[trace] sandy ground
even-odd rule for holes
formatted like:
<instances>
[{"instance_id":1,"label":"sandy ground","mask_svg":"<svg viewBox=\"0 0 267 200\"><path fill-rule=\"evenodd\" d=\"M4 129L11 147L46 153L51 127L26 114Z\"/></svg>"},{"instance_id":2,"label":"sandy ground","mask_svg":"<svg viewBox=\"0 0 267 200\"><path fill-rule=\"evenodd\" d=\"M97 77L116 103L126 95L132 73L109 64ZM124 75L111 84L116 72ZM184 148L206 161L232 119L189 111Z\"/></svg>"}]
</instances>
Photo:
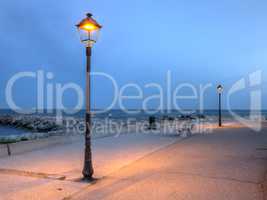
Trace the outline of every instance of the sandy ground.
<instances>
[{"instance_id":1,"label":"sandy ground","mask_svg":"<svg viewBox=\"0 0 267 200\"><path fill-rule=\"evenodd\" d=\"M213 134L205 135L198 135L182 140L176 137L163 137L147 135L126 135L116 138L112 137L99 139L93 141L95 176L99 178L94 184L88 184L77 181L82 167L83 149L83 138L75 138L72 142L59 144L31 152L20 154L10 157L0 158L0 200L18 199L23 200L39 200L47 199L51 200L66 199L117 199L198 199L211 200L218 199L249 199L264 199L264 187L266 183L264 179L267 169L267 128L257 133L245 128L230 127L216 130Z\"/></svg>"}]
</instances>

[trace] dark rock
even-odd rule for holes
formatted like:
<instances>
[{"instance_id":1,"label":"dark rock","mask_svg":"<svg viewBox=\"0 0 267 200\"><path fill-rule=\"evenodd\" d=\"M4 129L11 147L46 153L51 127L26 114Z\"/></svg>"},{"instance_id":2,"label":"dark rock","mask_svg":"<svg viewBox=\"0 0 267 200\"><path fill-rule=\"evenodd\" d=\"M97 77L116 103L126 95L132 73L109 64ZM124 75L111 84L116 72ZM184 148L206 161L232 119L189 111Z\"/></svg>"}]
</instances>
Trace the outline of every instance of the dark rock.
<instances>
[{"instance_id":1,"label":"dark rock","mask_svg":"<svg viewBox=\"0 0 267 200\"><path fill-rule=\"evenodd\" d=\"M6 115L4 116L0 116L0 123L1 125L10 126L17 128L20 128L25 129L31 131L44 132L48 132L58 130L64 128L57 125L54 118L43 117L25 116L10 116Z\"/></svg>"}]
</instances>

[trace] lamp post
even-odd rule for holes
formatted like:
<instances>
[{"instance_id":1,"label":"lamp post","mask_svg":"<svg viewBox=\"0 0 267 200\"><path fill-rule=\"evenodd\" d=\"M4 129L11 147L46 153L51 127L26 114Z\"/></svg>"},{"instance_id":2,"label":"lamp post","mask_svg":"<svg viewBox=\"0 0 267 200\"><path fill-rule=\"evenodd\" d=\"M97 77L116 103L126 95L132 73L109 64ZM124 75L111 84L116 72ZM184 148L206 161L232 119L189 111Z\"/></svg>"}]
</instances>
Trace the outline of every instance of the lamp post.
<instances>
[{"instance_id":1,"label":"lamp post","mask_svg":"<svg viewBox=\"0 0 267 200\"><path fill-rule=\"evenodd\" d=\"M219 109L218 113L219 117L218 122L219 127L222 127L222 117L221 102L221 98L223 90L223 86L222 85L218 85L217 87L217 91L219 96Z\"/></svg>"},{"instance_id":2,"label":"lamp post","mask_svg":"<svg viewBox=\"0 0 267 200\"><path fill-rule=\"evenodd\" d=\"M86 124L85 139L85 146L84 165L82 173L83 173L84 180L90 181L93 180L93 173L94 173L92 161L91 142L91 130L92 126L91 115L91 105L90 101L91 97L90 92L91 82L90 78L91 64L91 52L93 45L97 40L98 34L102 26L97 23L92 17L92 14L88 13L86 18L85 18L77 25L75 26L77 27L80 34L81 40L81 42L85 44L86 48L87 65L86 66L86 111L85 120Z\"/></svg>"}]
</instances>

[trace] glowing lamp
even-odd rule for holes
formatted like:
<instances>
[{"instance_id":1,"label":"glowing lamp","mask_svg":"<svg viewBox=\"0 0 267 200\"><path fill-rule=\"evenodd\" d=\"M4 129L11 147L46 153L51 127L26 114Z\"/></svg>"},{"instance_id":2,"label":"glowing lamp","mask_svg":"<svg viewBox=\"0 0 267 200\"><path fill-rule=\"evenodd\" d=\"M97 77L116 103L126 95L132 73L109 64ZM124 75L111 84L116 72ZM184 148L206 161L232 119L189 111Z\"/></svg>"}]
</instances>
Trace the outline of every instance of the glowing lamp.
<instances>
[{"instance_id":1,"label":"glowing lamp","mask_svg":"<svg viewBox=\"0 0 267 200\"><path fill-rule=\"evenodd\" d=\"M78 24L75 26L77 27L80 34L81 42L85 44L86 46L90 46L91 47L97 41L99 34L100 30L102 27L96 20L92 18L92 14L88 13L86 18L84 19Z\"/></svg>"},{"instance_id":2,"label":"glowing lamp","mask_svg":"<svg viewBox=\"0 0 267 200\"><path fill-rule=\"evenodd\" d=\"M218 85L217 88L217 92L220 94L222 94L223 90L223 86L222 85Z\"/></svg>"},{"instance_id":3,"label":"glowing lamp","mask_svg":"<svg viewBox=\"0 0 267 200\"><path fill-rule=\"evenodd\" d=\"M222 107L221 109L222 105L221 106L222 102L221 104L221 98L223 91L223 87L222 85L218 85L217 88L217 90L219 98L219 102L218 105L219 103L218 114L218 123L219 127L222 127Z\"/></svg>"},{"instance_id":4,"label":"glowing lamp","mask_svg":"<svg viewBox=\"0 0 267 200\"><path fill-rule=\"evenodd\" d=\"M81 40L86 46L86 56L87 60L86 65L86 107L85 121L86 123L85 134L85 148L84 161L84 165L82 173L83 173L84 180L89 181L89 182L94 181L93 174L94 173L92 160L91 141L92 124L91 101L91 79L90 75L91 71L91 59L92 47L93 45L97 40L98 35L102 27L92 18L92 14L87 14L87 17L80 22L80 23L76 25L80 34Z\"/></svg>"}]
</instances>

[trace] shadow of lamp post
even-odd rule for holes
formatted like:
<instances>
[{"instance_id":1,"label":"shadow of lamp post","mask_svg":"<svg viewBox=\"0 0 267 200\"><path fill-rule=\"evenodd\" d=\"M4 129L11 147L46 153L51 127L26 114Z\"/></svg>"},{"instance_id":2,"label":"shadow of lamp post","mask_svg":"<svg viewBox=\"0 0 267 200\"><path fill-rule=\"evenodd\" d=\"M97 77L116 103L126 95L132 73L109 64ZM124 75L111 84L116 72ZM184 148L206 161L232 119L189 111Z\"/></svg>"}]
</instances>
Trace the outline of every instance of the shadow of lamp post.
<instances>
[{"instance_id":1,"label":"shadow of lamp post","mask_svg":"<svg viewBox=\"0 0 267 200\"><path fill-rule=\"evenodd\" d=\"M81 42L85 44L86 48L87 65L86 66L86 113L85 120L86 124L85 141L85 149L83 173L84 180L91 181L93 180L93 173L94 173L92 161L91 142L92 123L91 116L91 97L90 93L91 83L90 77L91 65L91 51L94 44L97 40L100 30L103 27L97 23L97 21L92 18L92 14L88 13L86 17L80 23L76 25L80 34Z\"/></svg>"},{"instance_id":2,"label":"shadow of lamp post","mask_svg":"<svg viewBox=\"0 0 267 200\"><path fill-rule=\"evenodd\" d=\"M217 87L217 91L219 96L219 105L218 116L219 114L218 119L218 123L219 127L222 127L222 113L221 106L222 108L221 102L221 98L223 91L223 86L222 85L218 85Z\"/></svg>"}]
</instances>

